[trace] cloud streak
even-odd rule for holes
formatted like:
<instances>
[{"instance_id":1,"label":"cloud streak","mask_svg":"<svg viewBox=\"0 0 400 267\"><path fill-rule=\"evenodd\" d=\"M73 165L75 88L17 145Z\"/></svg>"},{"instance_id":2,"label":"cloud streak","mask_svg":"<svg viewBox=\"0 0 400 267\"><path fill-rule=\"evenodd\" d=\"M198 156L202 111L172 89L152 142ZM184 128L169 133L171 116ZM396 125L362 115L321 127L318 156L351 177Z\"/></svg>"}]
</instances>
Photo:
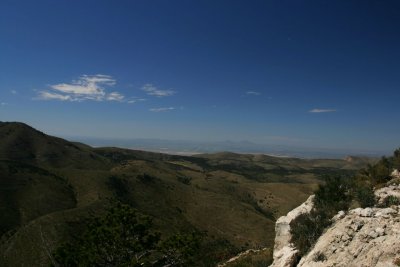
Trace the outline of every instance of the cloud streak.
<instances>
[{"instance_id":1,"label":"cloud streak","mask_svg":"<svg viewBox=\"0 0 400 267\"><path fill-rule=\"evenodd\" d=\"M252 91L247 91L246 93L247 95L251 95L258 96L262 94L260 92Z\"/></svg>"},{"instance_id":2,"label":"cloud streak","mask_svg":"<svg viewBox=\"0 0 400 267\"><path fill-rule=\"evenodd\" d=\"M159 97L165 97L174 95L176 92L172 90L161 90L159 89L155 86L151 84L145 84L141 89L147 93L147 95Z\"/></svg>"},{"instance_id":3,"label":"cloud streak","mask_svg":"<svg viewBox=\"0 0 400 267\"><path fill-rule=\"evenodd\" d=\"M338 110L332 109L320 109L316 108L308 111L310 112L308 113L328 113L335 112Z\"/></svg>"},{"instance_id":4,"label":"cloud streak","mask_svg":"<svg viewBox=\"0 0 400 267\"><path fill-rule=\"evenodd\" d=\"M147 101L145 100L147 99L134 97L132 98L128 100L127 99L127 103L132 104L139 102Z\"/></svg>"},{"instance_id":5,"label":"cloud streak","mask_svg":"<svg viewBox=\"0 0 400 267\"><path fill-rule=\"evenodd\" d=\"M74 80L70 83L62 83L51 85L49 90L43 90L38 92L38 99L45 100L73 101L83 101L87 100L98 101L113 101L124 102L125 96L120 93L115 91L108 94L105 88L114 86L116 84L116 80L112 76L106 75L98 74L96 75L82 75L78 80Z\"/></svg>"},{"instance_id":6,"label":"cloud streak","mask_svg":"<svg viewBox=\"0 0 400 267\"><path fill-rule=\"evenodd\" d=\"M149 109L150 111L155 112L162 112L171 111L177 109L174 107L163 107L161 108L153 108Z\"/></svg>"},{"instance_id":7,"label":"cloud streak","mask_svg":"<svg viewBox=\"0 0 400 267\"><path fill-rule=\"evenodd\" d=\"M46 100L53 100L70 101L71 99L72 98L68 95L64 95L62 94L45 91L40 91L39 94L39 99Z\"/></svg>"},{"instance_id":8,"label":"cloud streak","mask_svg":"<svg viewBox=\"0 0 400 267\"><path fill-rule=\"evenodd\" d=\"M110 101L116 101L120 102L124 101L124 99L125 97L121 94L117 92L113 92L109 94L106 99Z\"/></svg>"}]
</instances>

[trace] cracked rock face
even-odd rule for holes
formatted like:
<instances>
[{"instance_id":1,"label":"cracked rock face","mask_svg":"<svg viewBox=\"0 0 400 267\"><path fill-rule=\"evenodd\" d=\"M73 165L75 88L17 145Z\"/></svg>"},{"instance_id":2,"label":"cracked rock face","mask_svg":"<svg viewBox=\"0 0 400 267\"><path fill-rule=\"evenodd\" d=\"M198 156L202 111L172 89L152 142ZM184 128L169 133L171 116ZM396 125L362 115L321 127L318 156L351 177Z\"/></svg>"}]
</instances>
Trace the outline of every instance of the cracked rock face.
<instances>
[{"instance_id":1,"label":"cracked rock face","mask_svg":"<svg viewBox=\"0 0 400 267\"><path fill-rule=\"evenodd\" d=\"M395 184L384 187L375 191L375 196L377 200L378 205L382 204L389 196L395 197L400 199L400 185L396 185Z\"/></svg>"},{"instance_id":2,"label":"cracked rock face","mask_svg":"<svg viewBox=\"0 0 400 267\"><path fill-rule=\"evenodd\" d=\"M270 267L290 267L294 265L298 257L298 251L290 242L291 238L290 229L290 223L300 215L306 213L308 213L312 210L313 206L314 195L312 195L301 205L288 213L287 215L279 218L276 223L275 228L276 235L275 240L273 257L274 259L273 263Z\"/></svg>"},{"instance_id":3,"label":"cracked rock face","mask_svg":"<svg viewBox=\"0 0 400 267\"><path fill-rule=\"evenodd\" d=\"M397 266L400 261L400 205L393 205L390 207L385 207L381 208L375 207L363 209L359 208L351 210L346 214L340 211L333 219L333 223L318 240L314 247L307 255L303 257L298 265L299 267L328 266L343 266L356 267L379 266L384 267ZM378 206L383 204L388 197L400 198L400 186L393 184L375 191L375 194Z\"/></svg>"},{"instance_id":4,"label":"cracked rock face","mask_svg":"<svg viewBox=\"0 0 400 267\"><path fill-rule=\"evenodd\" d=\"M323 234L318 240L310 252L301 259L297 266L301 267L334 266L365 267L373 266L384 267L391 267L400 266L400 202L389 202L385 201L389 197L400 200L400 185L391 184L386 187L376 190L375 193L378 207L362 208L357 208L347 212L341 211L332 218L332 224ZM274 263L270 266L277 267L290 267L295 266L298 261L298 251L290 242L291 238L290 231L290 222L301 214L310 212L313 206L313 195L307 201L300 206L279 219L276 223L276 234L274 250ZM389 207L384 207L385 203L391 203Z\"/></svg>"},{"instance_id":5,"label":"cracked rock face","mask_svg":"<svg viewBox=\"0 0 400 267\"><path fill-rule=\"evenodd\" d=\"M311 251L304 257L303 257L298 265L300 267L311 266L352 266L356 267L369 266L399 266L394 263L396 259L400 258L400 216L399 212L400 206L382 209L378 208L355 209L351 211L341 219L337 220L319 239Z\"/></svg>"}]
</instances>

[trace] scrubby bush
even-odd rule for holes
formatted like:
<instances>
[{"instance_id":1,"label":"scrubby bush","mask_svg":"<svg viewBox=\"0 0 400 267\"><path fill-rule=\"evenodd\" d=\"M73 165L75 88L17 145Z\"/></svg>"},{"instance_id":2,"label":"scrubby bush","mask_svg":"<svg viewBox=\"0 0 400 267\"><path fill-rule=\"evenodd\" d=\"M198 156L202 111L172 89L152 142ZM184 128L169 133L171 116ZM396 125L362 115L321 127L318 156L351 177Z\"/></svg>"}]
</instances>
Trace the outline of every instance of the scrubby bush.
<instances>
[{"instance_id":1,"label":"scrubby bush","mask_svg":"<svg viewBox=\"0 0 400 267\"><path fill-rule=\"evenodd\" d=\"M351 197L351 182L349 177L345 176L336 176L334 177L325 177L325 184L321 185L315 193L314 204L313 210L308 214L302 214L292 221L291 226L292 242L299 251L300 255L304 255L308 251L321 235L325 228L329 226L331 222L330 220L338 211L348 209Z\"/></svg>"},{"instance_id":2,"label":"scrubby bush","mask_svg":"<svg viewBox=\"0 0 400 267\"><path fill-rule=\"evenodd\" d=\"M323 231L330 223L329 219L325 213L317 210L313 210L310 214L302 214L292 221L291 226L291 233L292 237L291 241L299 251L300 256L305 255L308 251L321 235Z\"/></svg>"},{"instance_id":3,"label":"scrubby bush","mask_svg":"<svg viewBox=\"0 0 400 267\"><path fill-rule=\"evenodd\" d=\"M137 175L137 179L141 182L145 184L155 183L153 182L155 182L157 178L151 175L144 173L143 174Z\"/></svg>"},{"instance_id":4,"label":"scrubby bush","mask_svg":"<svg viewBox=\"0 0 400 267\"><path fill-rule=\"evenodd\" d=\"M178 181L186 185L190 185L191 183L192 178L191 177L183 176L178 176L177 179Z\"/></svg>"},{"instance_id":5,"label":"scrubby bush","mask_svg":"<svg viewBox=\"0 0 400 267\"><path fill-rule=\"evenodd\" d=\"M72 267L106 266L111 267L123 266L130 267L147 267L170 266L182 267L189 266L192 262L193 257L199 247L201 236L196 233L185 235L178 234L162 240L160 234L154 231L152 227L152 221L149 217L144 215L127 205L116 201L107 211L105 215L92 218L87 225L85 230L82 235L78 236L72 241L61 246L55 251L54 256L53 266Z\"/></svg>"},{"instance_id":6,"label":"scrubby bush","mask_svg":"<svg viewBox=\"0 0 400 267\"><path fill-rule=\"evenodd\" d=\"M314 256L313 260L316 262L318 262L325 261L326 259L326 257L324 253L322 252L317 252Z\"/></svg>"},{"instance_id":7,"label":"scrubby bush","mask_svg":"<svg viewBox=\"0 0 400 267\"><path fill-rule=\"evenodd\" d=\"M391 195L387 197L383 200L382 207L391 207L393 205L400 205L400 199L397 197Z\"/></svg>"},{"instance_id":8,"label":"scrubby bush","mask_svg":"<svg viewBox=\"0 0 400 267\"><path fill-rule=\"evenodd\" d=\"M384 183L391 179L390 175L393 169L393 165L391 160L385 157L381 157L383 158L376 164L372 167L370 169L370 175L374 183L377 184Z\"/></svg>"},{"instance_id":9,"label":"scrubby bush","mask_svg":"<svg viewBox=\"0 0 400 267\"><path fill-rule=\"evenodd\" d=\"M156 262L155 266L188 266L193 265L194 258L193 257L199 249L200 245L201 235L195 232L196 233L186 234L187 235L178 234L174 235L159 244L158 249L158 253L163 257Z\"/></svg>"},{"instance_id":10,"label":"scrubby bush","mask_svg":"<svg viewBox=\"0 0 400 267\"><path fill-rule=\"evenodd\" d=\"M362 208L370 207L374 206L375 202L375 198L374 191L372 186L367 184L363 184L365 185L360 185L355 188L355 197L359 204Z\"/></svg>"},{"instance_id":11,"label":"scrubby bush","mask_svg":"<svg viewBox=\"0 0 400 267\"><path fill-rule=\"evenodd\" d=\"M393 156L393 165L392 167L396 169L400 169L400 148L396 150L395 149Z\"/></svg>"},{"instance_id":12,"label":"scrubby bush","mask_svg":"<svg viewBox=\"0 0 400 267\"><path fill-rule=\"evenodd\" d=\"M400 169L400 148L394 151L393 156L389 157L382 157L379 162L374 165L369 165L364 169L360 171L358 176L365 176L363 178L374 185L384 184L391 179L391 174L394 169Z\"/></svg>"},{"instance_id":13,"label":"scrubby bush","mask_svg":"<svg viewBox=\"0 0 400 267\"><path fill-rule=\"evenodd\" d=\"M351 193L352 185L352 177L343 175L341 176L325 176L325 183L319 187L315 193L314 204L316 210L323 211L328 215L332 215L336 214L340 210L344 210L348 208L350 201L352 197Z\"/></svg>"},{"instance_id":14,"label":"scrubby bush","mask_svg":"<svg viewBox=\"0 0 400 267\"><path fill-rule=\"evenodd\" d=\"M316 241L322 233L325 227L329 225L329 220L325 211L321 209L314 208L309 214L302 214L295 219L291 223L291 231L292 239L291 241L299 251L300 255L304 255Z\"/></svg>"}]
</instances>

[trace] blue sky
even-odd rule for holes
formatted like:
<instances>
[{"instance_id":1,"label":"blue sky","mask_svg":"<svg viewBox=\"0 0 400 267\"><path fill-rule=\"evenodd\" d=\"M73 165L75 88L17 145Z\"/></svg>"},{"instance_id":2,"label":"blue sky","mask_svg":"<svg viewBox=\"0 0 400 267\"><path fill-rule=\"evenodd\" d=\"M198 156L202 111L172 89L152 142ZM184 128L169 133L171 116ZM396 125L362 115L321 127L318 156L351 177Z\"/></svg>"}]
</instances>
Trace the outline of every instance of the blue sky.
<instances>
[{"instance_id":1,"label":"blue sky","mask_svg":"<svg viewBox=\"0 0 400 267\"><path fill-rule=\"evenodd\" d=\"M65 136L84 136L114 138L152 138L209 141L229 140L311 147L322 147L390 151L399 146L400 54L400 3L396 1L214 1L84 1L31 1L5 0L0 3L0 121L22 121L51 134Z\"/></svg>"}]
</instances>

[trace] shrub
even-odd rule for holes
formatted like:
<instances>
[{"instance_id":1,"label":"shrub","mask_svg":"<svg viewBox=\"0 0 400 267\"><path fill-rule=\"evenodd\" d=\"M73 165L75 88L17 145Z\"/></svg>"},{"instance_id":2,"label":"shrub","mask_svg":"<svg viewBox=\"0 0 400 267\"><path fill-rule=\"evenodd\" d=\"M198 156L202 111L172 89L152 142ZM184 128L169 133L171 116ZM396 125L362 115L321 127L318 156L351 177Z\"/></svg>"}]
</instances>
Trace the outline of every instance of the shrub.
<instances>
[{"instance_id":1,"label":"shrub","mask_svg":"<svg viewBox=\"0 0 400 267\"><path fill-rule=\"evenodd\" d=\"M400 169L400 147L398 150L397 148L394 152L393 159L393 165L392 167L396 169Z\"/></svg>"},{"instance_id":2,"label":"shrub","mask_svg":"<svg viewBox=\"0 0 400 267\"><path fill-rule=\"evenodd\" d=\"M316 262L318 262L325 261L327 259L324 253L322 252L318 252L314 254L314 258L312 259Z\"/></svg>"},{"instance_id":3,"label":"shrub","mask_svg":"<svg viewBox=\"0 0 400 267\"><path fill-rule=\"evenodd\" d=\"M373 170L372 174L374 179L377 184L382 183L384 183L391 179L390 175L392 171L392 165L391 160L386 158L387 157L382 157L382 159L374 166L372 170Z\"/></svg>"},{"instance_id":4,"label":"shrub","mask_svg":"<svg viewBox=\"0 0 400 267\"><path fill-rule=\"evenodd\" d=\"M323 232L325 228L329 226L331 222L330 220L338 211L348 209L351 198L351 185L350 178L346 176L335 176L333 177L325 177L325 184L320 186L318 190L315 192L314 207L312 211L308 214L302 214L292 221L291 226L291 231L292 237L291 241L299 251L301 256L307 253L312 246L318 239Z\"/></svg>"},{"instance_id":5,"label":"shrub","mask_svg":"<svg viewBox=\"0 0 400 267\"><path fill-rule=\"evenodd\" d=\"M291 233L292 237L291 241L299 251L300 257L306 254L312 246L318 239L323 232L326 227L330 225L330 220L326 213L322 211L314 209L310 214L302 214L292 221L291 226Z\"/></svg>"},{"instance_id":6,"label":"shrub","mask_svg":"<svg viewBox=\"0 0 400 267\"><path fill-rule=\"evenodd\" d=\"M143 174L137 175L137 179L141 182L145 184L151 183L155 182L155 181L157 178L148 174L144 173Z\"/></svg>"},{"instance_id":7,"label":"shrub","mask_svg":"<svg viewBox=\"0 0 400 267\"><path fill-rule=\"evenodd\" d=\"M178 181L186 185L190 185L191 183L192 178L190 177L182 176L178 176L177 179Z\"/></svg>"},{"instance_id":8,"label":"shrub","mask_svg":"<svg viewBox=\"0 0 400 267\"><path fill-rule=\"evenodd\" d=\"M369 185L361 185L357 187L356 188L355 190L356 198L358 202L362 208L370 207L374 206L375 202L375 197L373 188Z\"/></svg>"},{"instance_id":9,"label":"shrub","mask_svg":"<svg viewBox=\"0 0 400 267\"><path fill-rule=\"evenodd\" d=\"M180 235L175 235L161 242L160 234L152 230L152 220L147 216L141 214L128 205L116 202L108 209L106 214L100 217L93 217L87 225L86 229L83 234L76 238L71 242L65 244L58 248L54 254L54 266L63 266L67 267L84 266L100 266L115 267L119 266L134 267L139 267L174 266L180 267L187 266L198 249L200 242L200 234Z\"/></svg>"},{"instance_id":10,"label":"shrub","mask_svg":"<svg viewBox=\"0 0 400 267\"><path fill-rule=\"evenodd\" d=\"M107 184L109 188L113 191L116 198L125 203L129 198L129 193L130 193L129 189L130 187L129 182L125 177L121 177L113 175L108 178Z\"/></svg>"},{"instance_id":11,"label":"shrub","mask_svg":"<svg viewBox=\"0 0 400 267\"><path fill-rule=\"evenodd\" d=\"M382 207L389 207L393 205L400 205L400 199L394 196L390 195L391 196L386 197L383 202L382 205Z\"/></svg>"},{"instance_id":12,"label":"shrub","mask_svg":"<svg viewBox=\"0 0 400 267\"><path fill-rule=\"evenodd\" d=\"M390 180L393 169L399 167L400 159L398 154L400 151L396 150L393 157L388 157L390 158L383 157L374 165L372 165L368 164L367 168L364 169L360 171L360 174L364 176L365 180L373 185L376 185L383 184Z\"/></svg>"},{"instance_id":13,"label":"shrub","mask_svg":"<svg viewBox=\"0 0 400 267\"><path fill-rule=\"evenodd\" d=\"M346 210L349 206L352 196L351 194L352 184L353 186L351 177L347 176L326 176L325 179L325 184L321 185L315 193L315 197L314 201L315 209L321 211L323 210L326 214L331 216L335 215L338 211L342 210Z\"/></svg>"},{"instance_id":14,"label":"shrub","mask_svg":"<svg viewBox=\"0 0 400 267\"><path fill-rule=\"evenodd\" d=\"M186 266L193 265L193 255L195 255L198 250L200 246L201 235L198 233L192 233L187 235L183 235L179 234L172 236L161 243L158 250L162 253L163 257L161 261L162 265L159 266Z\"/></svg>"}]
</instances>

